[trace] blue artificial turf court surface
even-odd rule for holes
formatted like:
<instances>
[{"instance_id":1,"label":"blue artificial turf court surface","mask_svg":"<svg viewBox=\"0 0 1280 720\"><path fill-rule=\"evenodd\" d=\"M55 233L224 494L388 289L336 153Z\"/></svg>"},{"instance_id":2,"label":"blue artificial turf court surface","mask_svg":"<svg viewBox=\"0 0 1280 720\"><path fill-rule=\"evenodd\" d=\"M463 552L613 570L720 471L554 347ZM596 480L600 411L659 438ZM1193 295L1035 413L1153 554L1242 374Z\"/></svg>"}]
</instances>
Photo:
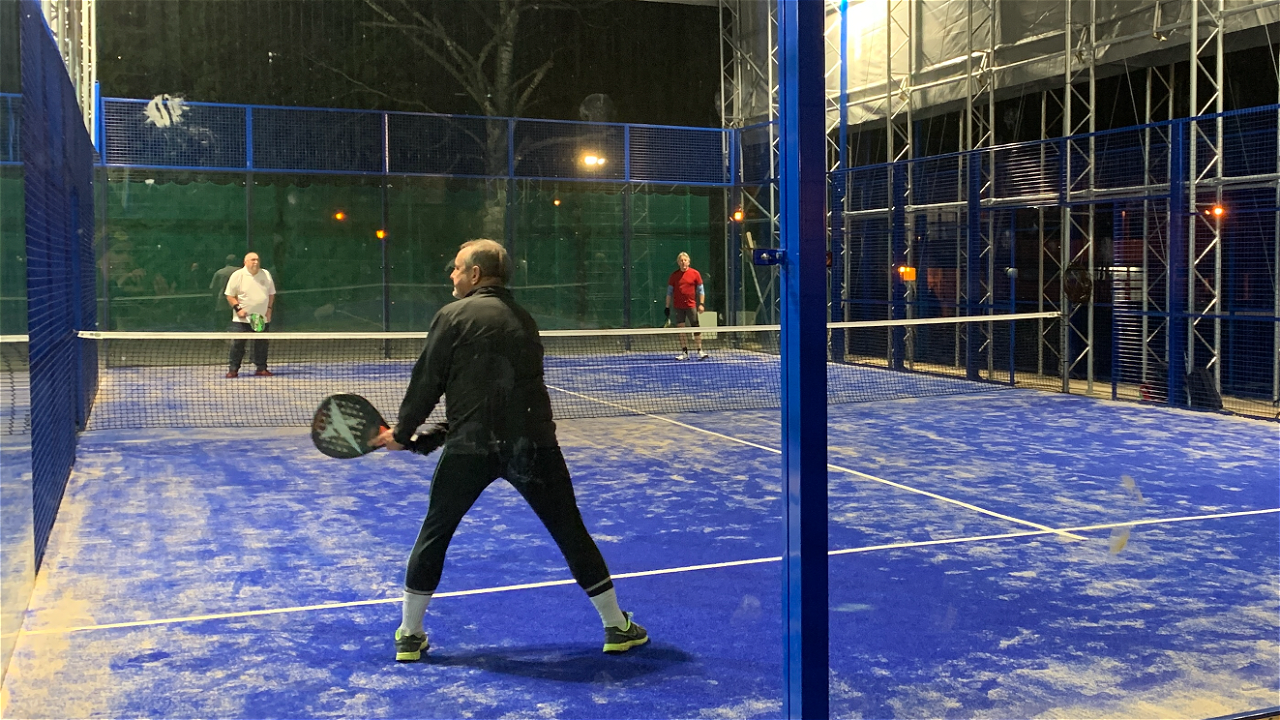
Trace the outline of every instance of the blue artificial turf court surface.
<instances>
[{"instance_id":1,"label":"blue artificial turf court surface","mask_svg":"<svg viewBox=\"0 0 1280 720\"><path fill-rule=\"evenodd\" d=\"M620 600L650 632L653 642L619 657L602 655L600 621L569 575L553 543L514 490L499 480L480 498L451 544L442 585L426 616L432 647L421 663L395 664L391 636L398 622L403 563L423 516L434 458L382 452L347 462L315 453L304 429L98 431L86 433L3 688L4 717L305 718L770 718L781 713L779 423L776 409L564 420L558 425L584 517L615 575ZM832 718L1206 718L1280 705L1280 424L1021 389L831 406L829 428L830 665Z\"/></svg>"}]
</instances>

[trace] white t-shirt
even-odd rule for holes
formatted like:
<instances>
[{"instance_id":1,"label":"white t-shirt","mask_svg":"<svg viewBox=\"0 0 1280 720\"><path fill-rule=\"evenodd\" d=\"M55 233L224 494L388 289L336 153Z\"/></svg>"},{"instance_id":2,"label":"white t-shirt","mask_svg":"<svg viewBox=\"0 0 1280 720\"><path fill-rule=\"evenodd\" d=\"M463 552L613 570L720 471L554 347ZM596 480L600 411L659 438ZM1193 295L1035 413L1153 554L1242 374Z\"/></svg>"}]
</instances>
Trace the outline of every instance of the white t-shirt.
<instances>
[{"instance_id":1,"label":"white t-shirt","mask_svg":"<svg viewBox=\"0 0 1280 720\"><path fill-rule=\"evenodd\" d=\"M239 268L230 277L223 295L235 297L237 302L248 315L256 314L265 316L270 303L270 298L276 291L271 275L266 269L260 269L256 276L244 268ZM241 317L233 310L233 322L249 323L248 317Z\"/></svg>"}]
</instances>

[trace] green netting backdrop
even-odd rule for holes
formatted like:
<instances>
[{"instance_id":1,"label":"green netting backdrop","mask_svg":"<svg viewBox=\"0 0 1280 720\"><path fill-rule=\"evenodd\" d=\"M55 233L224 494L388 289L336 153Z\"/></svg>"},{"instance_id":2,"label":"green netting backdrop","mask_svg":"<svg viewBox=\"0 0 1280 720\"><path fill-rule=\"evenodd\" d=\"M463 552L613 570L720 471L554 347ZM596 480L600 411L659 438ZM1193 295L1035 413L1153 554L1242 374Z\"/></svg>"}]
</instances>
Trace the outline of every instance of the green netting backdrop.
<instances>
[{"instance_id":1,"label":"green netting backdrop","mask_svg":"<svg viewBox=\"0 0 1280 720\"><path fill-rule=\"evenodd\" d=\"M21 166L0 166L0 227L0 335L21 335L27 333L27 293L24 183Z\"/></svg>"},{"instance_id":2,"label":"green netting backdrop","mask_svg":"<svg viewBox=\"0 0 1280 720\"><path fill-rule=\"evenodd\" d=\"M102 328L141 331L223 330L231 317L221 293L227 277L249 249L259 253L279 290L273 331L425 331L433 314L452 298L446 267L463 241L485 236L506 240L515 264L514 292L545 329L622 327L627 323L623 301L629 287L631 327L660 326L666 282L679 252L688 252L707 283L710 309L722 309L723 190L719 188L446 178L194 173L107 169L98 178L104 185L98 223L104 268L100 290ZM386 258L376 231L387 230Z\"/></svg>"}]
</instances>

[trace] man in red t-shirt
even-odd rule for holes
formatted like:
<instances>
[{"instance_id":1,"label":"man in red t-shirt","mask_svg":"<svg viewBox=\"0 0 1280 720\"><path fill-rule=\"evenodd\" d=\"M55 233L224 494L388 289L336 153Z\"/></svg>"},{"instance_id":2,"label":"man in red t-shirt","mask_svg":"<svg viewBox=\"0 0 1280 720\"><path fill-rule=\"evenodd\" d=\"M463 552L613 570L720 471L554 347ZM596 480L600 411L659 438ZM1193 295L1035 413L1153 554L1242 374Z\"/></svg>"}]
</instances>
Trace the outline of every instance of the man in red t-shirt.
<instances>
[{"instance_id":1,"label":"man in red t-shirt","mask_svg":"<svg viewBox=\"0 0 1280 720\"><path fill-rule=\"evenodd\" d=\"M677 258L678 269L670 274L664 310L666 317L671 320L673 307L675 314L674 319L677 327L699 327L699 313L705 310L705 291L702 278L698 271L690 267L690 256L682 251ZM689 358L688 345L688 335L680 333L681 351L676 360L685 360ZM710 356L702 350L701 333L694 333L697 360L705 359Z\"/></svg>"}]
</instances>

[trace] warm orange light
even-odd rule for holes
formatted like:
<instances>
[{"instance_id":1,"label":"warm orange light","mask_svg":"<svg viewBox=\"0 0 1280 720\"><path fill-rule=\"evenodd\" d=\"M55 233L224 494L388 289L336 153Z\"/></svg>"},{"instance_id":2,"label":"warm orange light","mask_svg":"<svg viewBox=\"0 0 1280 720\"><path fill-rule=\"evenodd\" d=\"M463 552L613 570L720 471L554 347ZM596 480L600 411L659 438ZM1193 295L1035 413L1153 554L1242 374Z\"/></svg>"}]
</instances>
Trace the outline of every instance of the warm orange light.
<instances>
[{"instance_id":1,"label":"warm orange light","mask_svg":"<svg viewBox=\"0 0 1280 720\"><path fill-rule=\"evenodd\" d=\"M732 217L735 222L742 222L744 215L743 211L739 209L740 210L735 210Z\"/></svg>"},{"instance_id":2,"label":"warm orange light","mask_svg":"<svg viewBox=\"0 0 1280 720\"><path fill-rule=\"evenodd\" d=\"M344 211L339 211L334 214L334 219L338 221L342 221L346 219L346 215Z\"/></svg>"},{"instance_id":3,"label":"warm orange light","mask_svg":"<svg viewBox=\"0 0 1280 720\"><path fill-rule=\"evenodd\" d=\"M1225 208L1220 205L1216 205L1212 208L1212 212L1215 217L1222 217L1225 213Z\"/></svg>"},{"instance_id":4,"label":"warm orange light","mask_svg":"<svg viewBox=\"0 0 1280 720\"><path fill-rule=\"evenodd\" d=\"M386 231L381 229L380 229L375 232L376 237L379 239L384 239L386 236Z\"/></svg>"},{"instance_id":5,"label":"warm orange light","mask_svg":"<svg viewBox=\"0 0 1280 720\"><path fill-rule=\"evenodd\" d=\"M553 205L558 206L561 204L561 200L557 198L553 200Z\"/></svg>"},{"instance_id":6,"label":"warm orange light","mask_svg":"<svg viewBox=\"0 0 1280 720\"><path fill-rule=\"evenodd\" d=\"M917 271L915 267L907 266L904 265L897 267L897 271L900 275L902 280L908 282L914 282L917 278Z\"/></svg>"}]
</instances>

